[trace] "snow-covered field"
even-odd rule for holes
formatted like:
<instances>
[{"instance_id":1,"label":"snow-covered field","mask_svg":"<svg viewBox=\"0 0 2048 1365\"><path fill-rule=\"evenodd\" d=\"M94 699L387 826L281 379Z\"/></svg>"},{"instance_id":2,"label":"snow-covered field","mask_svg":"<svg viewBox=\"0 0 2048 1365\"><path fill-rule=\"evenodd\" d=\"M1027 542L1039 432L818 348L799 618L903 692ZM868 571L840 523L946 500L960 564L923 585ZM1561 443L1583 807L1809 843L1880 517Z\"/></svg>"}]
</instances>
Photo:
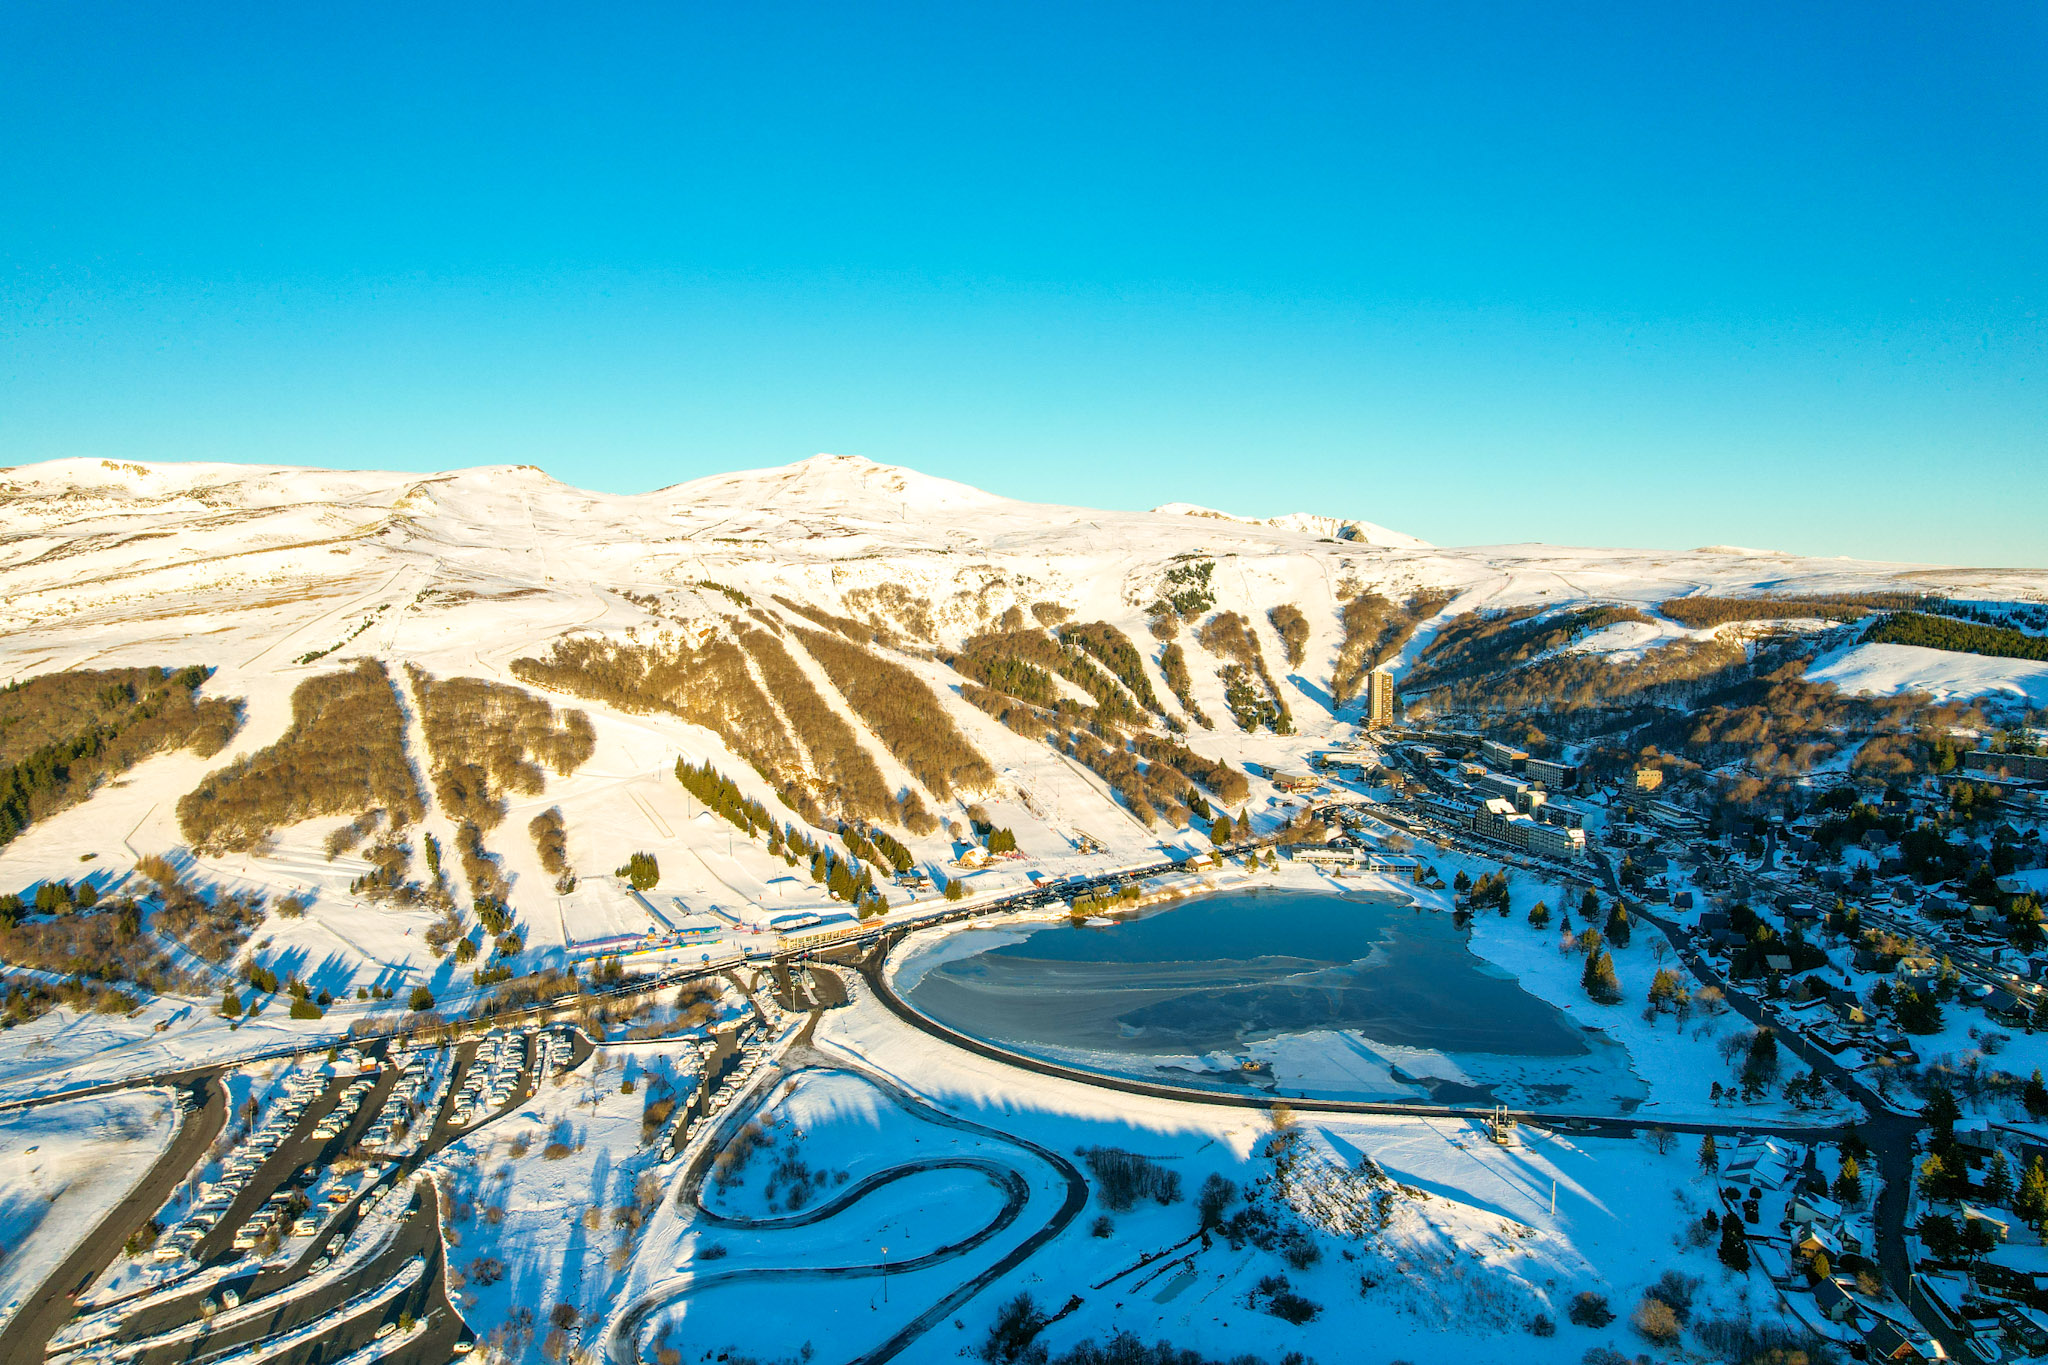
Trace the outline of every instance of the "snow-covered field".
<instances>
[{"instance_id":1,"label":"snow-covered field","mask_svg":"<svg viewBox=\"0 0 2048 1365\"><path fill-rule=\"evenodd\" d=\"M1769 1287L1730 1275L1683 1234L1712 1199L1686 1143L1660 1153L1650 1139L1577 1138L1524 1128L1511 1148L1492 1145L1477 1122L1313 1117L1300 1120L1289 1175L1281 1177L1271 1150L1276 1130L1261 1112L1134 1097L1025 1074L933 1042L865 998L824 1018L819 1050L883 1075L949 1114L1086 1164L1082 1148L1109 1147L1139 1154L1179 1176L1180 1197L1109 1212L1099 1191L1053 1241L930 1328L904 1358L939 1362L979 1347L1000 1305L1022 1291L1049 1312L1079 1301L1044 1337L1054 1352L1122 1329L1219 1356L1301 1350L1321 1360L1354 1359L1360 1342L1372 1342L1370 1359L1494 1359L1505 1349L1531 1361L1577 1361L1592 1344L1640 1347L1624 1318L1646 1286L1668 1270L1700 1278L1695 1317L1774 1315ZM766 1159L789 1151L824 1176L823 1199L885 1162L953 1152L960 1144L920 1131L863 1079L808 1071L764 1110L771 1139L716 1209L767 1214ZM865 1342L880 1332L880 1289L873 1276L804 1287L806 1312L767 1314L775 1283L690 1297L672 1319L645 1318L645 1341L684 1347L686 1359L739 1342L765 1359ZM776 1233L775 1264L842 1265L931 1244L982 1215L971 1188L923 1188L908 1179L870 1194L812 1230ZM1220 1232L1202 1246L1195 1198L1211 1174L1252 1190L1315 1248L1313 1263L1299 1266L1249 1241L1234 1250ZM674 1262L706 1275L754 1251L732 1232L681 1219L652 1225L648 1237L670 1236ZM958 1269L923 1283L923 1272L891 1277L889 1323L907 1322L960 1276ZM1300 1326L1271 1315L1259 1283L1277 1275L1319 1311ZM1604 1294L1624 1319L1596 1331L1565 1322L1570 1300L1582 1290ZM671 1262L651 1256L620 1302L628 1307ZM1038 1161L1007 1155L1033 1183ZM1552 1322L1554 1337L1530 1334L1539 1314ZM1002 1144L988 1139L974 1150L1003 1158ZM842 1314L863 1327L849 1336L837 1329ZM1384 1193L1384 1227L1371 1210Z\"/></svg>"},{"instance_id":2,"label":"snow-covered field","mask_svg":"<svg viewBox=\"0 0 2048 1365\"><path fill-rule=\"evenodd\" d=\"M171 1092L151 1088L0 1113L0 1249L0 1304L31 1294L129 1192L168 1147L180 1120Z\"/></svg>"},{"instance_id":3,"label":"snow-covered field","mask_svg":"<svg viewBox=\"0 0 2048 1365\"><path fill-rule=\"evenodd\" d=\"M1929 694L1941 701L1989 697L2019 700L2032 707L2048 707L2048 663L1978 655L1899 644L1859 643L1816 659L1806 675L1810 680L1834 683L1845 691L1890 694L1909 691Z\"/></svg>"}]
</instances>

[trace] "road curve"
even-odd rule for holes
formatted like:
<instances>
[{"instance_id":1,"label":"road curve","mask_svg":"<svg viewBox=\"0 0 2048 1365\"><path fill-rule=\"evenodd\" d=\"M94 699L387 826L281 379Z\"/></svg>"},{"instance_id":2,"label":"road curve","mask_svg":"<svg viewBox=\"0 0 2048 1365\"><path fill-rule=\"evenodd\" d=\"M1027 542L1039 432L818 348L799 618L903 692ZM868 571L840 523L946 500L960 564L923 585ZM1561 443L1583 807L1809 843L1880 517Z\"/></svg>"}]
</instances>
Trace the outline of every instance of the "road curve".
<instances>
[{"instance_id":1,"label":"road curve","mask_svg":"<svg viewBox=\"0 0 2048 1365\"><path fill-rule=\"evenodd\" d=\"M145 1175L32 1294L23 1295L23 1307L0 1334L0 1361L41 1360L44 1346L76 1312L75 1300L119 1254L128 1237L161 1207L223 1129L227 1119L227 1093L216 1076L210 1075L185 1082L193 1104L166 1150Z\"/></svg>"},{"instance_id":2,"label":"road curve","mask_svg":"<svg viewBox=\"0 0 2048 1365\"><path fill-rule=\"evenodd\" d=\"M921 1255L885 1265L878 1262L825 1267L745 1268L707 1273L687 1271L656 1283L620 1314L606 1331L604 1349L611 1365L638 1365L638 1338L650 1315L690 1295L741 1278L775 1277L793 1280L862 1278L921 1270L965 1255L1011 1226L1023 1212L1031 1196L1027 1180L1014 1168L983 1157L938 1157L910 1162L870 1175L825 1203L800 1213L760 1219L715 1212L702 1202L702 1187L712 1155L722 1147L739 1114L735 1111L689 1163L679 1189L680 1200L692 1206L696 1217L715 1226L768 1231L815 1224L840 1214L886 1186L927 1170L963 1169L981 1172L1006 1196L1002 1209L985 1226L954 1242ZM832 1071L855 1075L880 1090L900 1108L921 1121L967 1133L1031 1153L1062 1176L1067 1190L1061 1205L1045 1223L995 1263L959 1285L872 1350L856 1358L854 1365L883 1365L982 1290L1009 1273L1069 1226L1085 1205L1090 1191L1079 1171L1061 1155L1030 1141L957 1117L913 1094L891 1079L853 1062L816 1053L805 1043L791 1049L799 1062L785 1068L785 1075Z\"/></svg>"}]
</instances>

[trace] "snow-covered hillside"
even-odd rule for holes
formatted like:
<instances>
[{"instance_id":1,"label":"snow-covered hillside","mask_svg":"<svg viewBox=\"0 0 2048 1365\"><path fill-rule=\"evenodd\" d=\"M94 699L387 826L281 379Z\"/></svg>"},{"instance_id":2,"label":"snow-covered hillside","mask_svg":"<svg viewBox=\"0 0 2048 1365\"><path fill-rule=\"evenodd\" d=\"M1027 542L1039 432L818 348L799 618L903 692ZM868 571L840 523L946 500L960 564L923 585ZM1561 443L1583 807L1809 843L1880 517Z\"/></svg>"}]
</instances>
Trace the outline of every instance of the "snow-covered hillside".
<instances>
[{"instance_id":1,"label":"snow-covered hillside","mask_svg":"<svg viewBox=\"0 0 2048 1365\"><path fill-rule=\"evenodd\" d=\"M71 670L204 666L203 696L239 699L244 719L225 752L160 751L0 846L0 893L87 877L103 893L142 890L130 867L164 853L207 893L270 898L235 959L173 961L220 989L252 954L332 995L339 1018L416 985L460 995L489 956L470 962L428 948L437 908L359 893L383 864L398 881L444 879L458 920L485 873L513 909L522 970L560 960L578 945L690 919L731 943L779 915L846 912L807 871L712 813L674 778L676 763L708 764L779 824L797 823L834 853L856 783L922 866L978 895L1054 875L1207 848L1207 818L1172 806L1151 822L1094 766L971 703L953 654L982 632L1101 622L1137 656L1117 682L1070 650L1042 702L1120 699L1133 725L1183 726L1190 749L1248 774L1248 795L1226 797L1230 815L1270 827L1295 807L1270 781L1356 721L1355 701L1333 702L1348 603L1370 594L1427 605L1390 664L1403 671L1446 619L1477 609L1607 604L1641 611L1567 646L1627 658L1667 641L1705 635L1653 612L1673 596L1904 591L2048 599L2048 575L1797 558L1722 548L1682 553L1524 546L1442 548L1360 521L1311 514L1253 522L1177 503L1146 513L1023 503L863 458L823 455L780 468L720 475L630 497L578 491L524 465L428 474L66 460L0 472L0 684ZM338 832L362 812L346 806L203 852L178 811L181 799L292 735L295 688L370 660L383 664L398 706L388 744L419 779L420 813L403 840ZM477 679L588 717L589 748L574 761L486 782L495 809L456 867L472 815L451 808L468 755L431 747L423 689L434 679ZM566 642L682 679L659 696L554 685L534 666ZM1940 673L2012 672L2000 662L1953 655L1901 672L1845 667L1843 681L1942 688ZM1014 833L1019 857L963 868L973 820ZM64 1026L46 1017L0 1043L0 1071L26 1072L39 1034ZM557 810L573 889L544 858L528 825ZM759 689L767 705L751 718L704 696L720 649L722 688ZM1230 718L1247 679L1278 722L1243 731ZM610 873L643 851L659 866L657 883L638 896ZM887 732L879 711L921 686L936 705ZM859 697L829 651L847 648L883 681ZM958 731L952 760L916 752L934 726ZM1169 622L1154 615L1176 591L1189 601ZM894 905L934 894L884 886ZM299 917L275 913L287 895L307 906ZM1221 637L1197 625L1237 614ZM1230 649L1254 665L1233 676Z\"/></svg>"}]
</instances>

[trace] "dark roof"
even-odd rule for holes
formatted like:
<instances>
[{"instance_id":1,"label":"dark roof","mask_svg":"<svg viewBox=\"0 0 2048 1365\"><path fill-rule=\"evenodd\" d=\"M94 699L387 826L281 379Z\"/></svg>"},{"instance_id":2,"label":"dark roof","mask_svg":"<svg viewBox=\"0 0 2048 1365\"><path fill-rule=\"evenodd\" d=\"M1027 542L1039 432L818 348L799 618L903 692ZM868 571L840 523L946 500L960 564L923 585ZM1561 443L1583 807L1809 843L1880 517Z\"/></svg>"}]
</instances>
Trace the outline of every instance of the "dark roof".
<instances>
[{"instance_id":1,"label":"dark roof","mask_svg":"<svg viewBox=\"0 0 2048 1365\"><path fill-rule=\"evenodd\" d=\"M1899 1359L1903 1350L1911 1350L1913 1358L1920 1358L1920 1354L1911 1340L1889 1321L1879 1318L1865 1334L1865 1343L1875 1357L1881 1359Z\"/></svg>"}]
</instances>

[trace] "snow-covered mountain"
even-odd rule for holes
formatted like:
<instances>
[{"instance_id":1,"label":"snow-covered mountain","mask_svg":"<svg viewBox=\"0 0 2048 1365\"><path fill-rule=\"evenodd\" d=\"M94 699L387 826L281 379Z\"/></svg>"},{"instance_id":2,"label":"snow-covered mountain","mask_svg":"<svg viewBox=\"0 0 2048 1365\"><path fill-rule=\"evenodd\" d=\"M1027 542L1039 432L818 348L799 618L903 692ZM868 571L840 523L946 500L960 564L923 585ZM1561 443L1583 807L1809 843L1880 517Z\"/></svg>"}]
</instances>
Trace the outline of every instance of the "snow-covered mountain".
<instances>
[{"instance_id":1,"label":"snow-covered mountain","mask_svg":"<svg viewBox=\"0 0 2048 1365\"><path fill-rule=\"evenodd\" d=\"M1719 547L1689 552L1519 546L1437 547L1363 521L1316 515L1247 520L1178 504L1140 513L1027 503L862 458L824 455L779 468L718 475L628 497L577 490L524 465L431 474L71 460L0 470L0 685L79 670L211 669L195 697L232 701L241 717L226 748L163 748L33 817L0 851L0 893L87 875L118 889L141 857L165 854L215 896L242 890L307 907L303 915L266 914L234 951L292 963L338 997L395 978L466 991L472 969L426 939L485 885L510 898L529 969L650 924L649 905L752 915L846 911L774 845L745 837L676 780L676 764L707 765L778 827L873 863L837 817L874 818L918 863L996 892L1026 877L1208 848L1208 814L1155 746L1184 741L1212 802L1259 828L1297 809L1274 779L1356 724L1359 603L1407 612L1387 659L1398 675L1461 614L1507 608L1544 621L1565 607L1614 607L1542 647L1625 661L1720 628L1686 625L1656 607L1681 595L1940 593L1975 599L2048 599L2048 575L1815 559ZM362 665L386 680L382 744L419 790L377 825L368 800L274 823L260 838L203 845L181 807L268 753L284 807L319 746L359 740L348 727L309 742L310 705ZM2048 701L2048 666L1886 645L1833 649L1821 664L1844 685L2022 692ZM488 690L502 729L434 741L428 699L436 679ZM520 746L551 734L571 756L492 777L481 824L461 762L489 766L488 741L517 731ZM1011 832L1026 863L961 869L972 822ZM1095 706L1156 748L1102 746L1065 730ZM430 905L376 895L377 877L428 880L454 878ZM606 874L638 853L660 868L647 902ZM179 968L204 979L214 967L165 939ZM1058 621L1089 629L1057 641L1037 628ZM1009 652L975 661L999 637Z\"/></svg>"},{"instance_id":2,"label":"snow-covered mountain","mask_svg":"<svg viewBox=\"0 0 2048 1365\"><path fill-rule=\"evenodd\" d=\"M1352 542L1372 546L1417 549L1432 548L1428 541L1361 520L1339 518L1311 513L1292 513L1270 518L1247 518L1190 503L1174 502L1152 509L1157 513L1277 527L1325 539Z\"/></svg>"}]
</instances>

